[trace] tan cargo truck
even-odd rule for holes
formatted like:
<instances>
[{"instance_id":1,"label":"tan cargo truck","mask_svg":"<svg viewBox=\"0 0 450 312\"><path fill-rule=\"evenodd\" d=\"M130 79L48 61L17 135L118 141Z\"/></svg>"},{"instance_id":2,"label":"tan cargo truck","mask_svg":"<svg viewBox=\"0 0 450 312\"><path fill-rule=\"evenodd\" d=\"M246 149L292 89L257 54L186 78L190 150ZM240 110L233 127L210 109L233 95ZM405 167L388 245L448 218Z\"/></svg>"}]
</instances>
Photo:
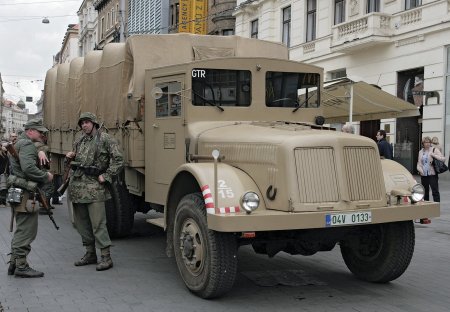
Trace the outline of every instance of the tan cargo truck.
<instances>
[{"instance_id":1,"label":"tan cargo truck","mask_svg":"<svg viewBox=\"0 0 450 312\"><path fill-rule=\"evenodd\" d=\"M45 85L44 120L50 131L50 147L53 154L53 170L62 173L64 154L71 150L74 139L78 136L77 121L80 112L89 111L95 113L103 124L103 131L107 131L120 142L126 162L124 173L109 187L113 198L107 204L108 228L114 236L126 235L131 229L135 211L146 212L153 209L161 213L161 218L148 221L167 230L167 255L175 257L181 277L190 291L203 298L213 298L226 293L233 285L237 272L237 248L243 245L251 245L256 252L273 256L282 251L295 255L311 255L319 251L328 251L339 245L343 258L350 271L362 280L383 283L396 279L407 269L413 254L415 241L414 220L439 216L439 203L423 202L424 189L403 166L393 161L380 159L376 143L369 138L338 132L324 125L321 103L323 72L321 68L288 60L288 49L280 44L236 37L201 36L179 34L132 36L124 43L108 44L103 51L96 51L48 70Z\"/></svg>"}]
</instances>

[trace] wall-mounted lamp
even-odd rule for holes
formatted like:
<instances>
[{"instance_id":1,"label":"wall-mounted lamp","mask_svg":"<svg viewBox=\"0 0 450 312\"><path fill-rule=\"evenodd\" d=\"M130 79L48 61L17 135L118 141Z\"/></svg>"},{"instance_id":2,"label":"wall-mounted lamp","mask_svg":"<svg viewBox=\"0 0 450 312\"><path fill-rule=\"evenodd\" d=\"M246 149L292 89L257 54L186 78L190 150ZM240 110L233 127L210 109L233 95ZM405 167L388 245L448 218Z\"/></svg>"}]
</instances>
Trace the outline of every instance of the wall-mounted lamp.
<instances>
[{"instance_id":1,"label":"wall-mounted lamp","mask_svg":"<svg viewBox=\"0 0 450 312\"><path fill-rule=\"evenodd\" d=\"M51 23L50 22L48 18L46 16L44 19L43 17L42 23L47 24Z\"/></svg>"}]
</instances>

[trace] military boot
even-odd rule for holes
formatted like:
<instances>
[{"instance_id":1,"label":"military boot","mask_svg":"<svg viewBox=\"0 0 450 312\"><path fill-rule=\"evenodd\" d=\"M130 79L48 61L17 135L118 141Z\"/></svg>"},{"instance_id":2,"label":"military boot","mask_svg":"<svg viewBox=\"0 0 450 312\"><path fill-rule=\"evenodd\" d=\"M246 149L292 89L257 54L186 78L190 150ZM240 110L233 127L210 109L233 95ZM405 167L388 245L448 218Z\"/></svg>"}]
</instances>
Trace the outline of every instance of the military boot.
<instances>
[{"instance_id":1,"label":"military boot","mask_svg":"<svg viewBox=\"0 0 450 312\"><path fill-rule=\"evenodd\" d=\"M91 264L97 264L97 257L96 253L95 246L86 246L86 252L84 256L79 260L74 263L75 266L83 266Z\"/></svg>"},{"instance_id":2,"label":"military boot","mask_svg":"<svg viewBox=\"0 0 450 312\"><path fill-rule=\"evenodd\" d=\"M17 277L28 278L43 277L44 273L33 269L29 266L26 260L26 258L17 258L16 261L16 268L14 274Z\"/></svg>"},{"instance_id":3,"label":"military boot","mask_svg":"<svg viewBox=\"0 0 450 312\"><path fill-rule=\"evenodd\" d=\"M15 257L11 254L10 261L7 263L9 263L8 272L7 274L10 275L14 275L14 274L16 267Z\"/></svg>"},{"instance_id":4,"label":"military boot","mask_svg":"<svg viewBox=\"0 0 450 312\"><path fill-rule=\"evenodd\" d=\"M113 267L113 263L112 260L110 256L110 248L108 247L101 249L101 259L99 263L97 265L96 270L99 271L107 270Z\"/></svg>"}]
</instances>

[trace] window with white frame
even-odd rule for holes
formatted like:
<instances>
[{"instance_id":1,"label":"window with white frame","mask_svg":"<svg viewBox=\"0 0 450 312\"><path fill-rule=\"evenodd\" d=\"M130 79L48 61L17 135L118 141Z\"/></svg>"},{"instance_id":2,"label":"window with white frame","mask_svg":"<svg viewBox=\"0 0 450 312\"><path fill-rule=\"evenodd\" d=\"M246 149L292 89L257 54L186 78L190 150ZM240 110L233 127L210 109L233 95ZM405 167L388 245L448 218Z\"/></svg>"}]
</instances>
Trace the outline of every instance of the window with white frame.
<instances>
[{"instance_id":1,"label":"window with white frame","mask_svg":"<svg viewBox=\"0 0 450 312\"><path fill-rule=\"evenodd\" d=\"M289 48L290 44L290 35L291 17L291 6L284 8L282 12L282 42L288 46Z\"/></svg>"},{"instance_id":2,"label":"window with white frame","mask_svg":"<svg viewBox=\"0 0 450 312\"><path fill-rule=\"evenodd\" d=\"M414 8L418 7L422 5L422 0L405 0L405 10L413 9Z\"/></svg>"},{"instance_id":3,"label":"window with white frame","mask_svg":"<svg viewBox=\"0 0 450 312\"><path fill-rule=\"evenodd\" d=\"M343 23L345 20L345 0L335 0L334 24L336 25L337 24Z\"/></svg>"},{"instance_id":4,"label":"window with white frame","mask_svg":"<svg viewBox=\"0 0 450 312\"><path fill-rule=\"evenodd\" d=\"M258 38L258 19L251 21L251 38Z\"/></svg>"},{"instance_id":5,"label":"window with white frame","mask_svg":"<svg viewBox=\"0 0 450 312\"><path fill-rule=\"evenodd\" d=\"M307 42L312 41L316 39L316 13L317 1L315 0L307 0L307 15L306 36L306 40Z\"/></svg>"},{"instance_id":6,"label":"window with white frame","mask_svg":"<svg viewBox=\"0 0 450 312\"><path fill-rule=\"evenodd\" d=\"M346 73L346 69L345 68L343 69L339 69L331 71L330 70L327 74L327 80L333 80L341 78L347 77Z\"/></svg>"},{"instance_id":7,"label":"window with white frame","mask_svg":"<svg viewBox=\"0 0 450 312\"><path fill-rule=\"evenodd\" d=\"M367 13L378 12L380 12L380 0L367 0Z\"/></svg>"}]
</instances>

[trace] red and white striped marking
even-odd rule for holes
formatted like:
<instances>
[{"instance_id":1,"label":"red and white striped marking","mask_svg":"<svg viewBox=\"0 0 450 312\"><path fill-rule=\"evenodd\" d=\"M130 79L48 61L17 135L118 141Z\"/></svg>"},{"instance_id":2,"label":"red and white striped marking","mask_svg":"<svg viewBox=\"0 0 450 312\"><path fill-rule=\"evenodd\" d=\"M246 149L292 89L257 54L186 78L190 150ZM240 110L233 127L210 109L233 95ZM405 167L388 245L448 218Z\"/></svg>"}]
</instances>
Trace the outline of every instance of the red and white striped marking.
<instances>
[{"instance_id":1,"label":"red and white striped marking","mask_svg":"<svg viewBox=\"0 0 450 312\"><path fill-rule=\"evenodd\" d=\"M209 185L204 185L201 189L204 200L207 213L214 214L236 213L240 212L240 207L238 206L225 207L215 208L215 206L213 198L210 190Z\"/></svg>"}]
</instances>

